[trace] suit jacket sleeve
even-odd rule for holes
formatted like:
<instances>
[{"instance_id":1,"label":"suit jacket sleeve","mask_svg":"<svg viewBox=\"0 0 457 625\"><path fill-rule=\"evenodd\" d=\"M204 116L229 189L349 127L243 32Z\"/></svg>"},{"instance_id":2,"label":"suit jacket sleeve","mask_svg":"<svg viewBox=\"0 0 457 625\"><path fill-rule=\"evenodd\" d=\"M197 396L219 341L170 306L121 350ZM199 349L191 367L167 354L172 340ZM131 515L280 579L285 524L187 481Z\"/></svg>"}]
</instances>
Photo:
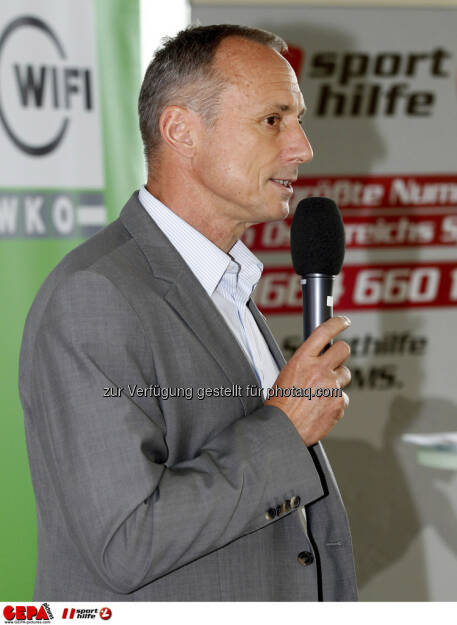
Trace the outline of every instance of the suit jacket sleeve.
<instances>
[{"instance_id":1,"label":"suit jacket sleeve","mask_svg":"<svg viewBox=\"0 0 457 625\"><path fill-rule=\"evenodd\" d=\"M29 402L53 487L56 491L69 531L89 566L107 586L117 592L128 593L244 535L275 521L266 519L267 510L297 495L305 505L323 495L322 485L310 454L286 415L276 408L264 406L234 422L205 443L195 456L172 466L167 465L167 434L163 406L158 399L138 400L126 391L116 398L104 397L104 387L125 387L127 383L149 386L154 383L154 363L162 355L154 353L136 312L110 280L96 272L83 271L74 274L57 287L48 305L34 345L30 396L24 392L23 401Z\"/></svg>"}]
</instances>

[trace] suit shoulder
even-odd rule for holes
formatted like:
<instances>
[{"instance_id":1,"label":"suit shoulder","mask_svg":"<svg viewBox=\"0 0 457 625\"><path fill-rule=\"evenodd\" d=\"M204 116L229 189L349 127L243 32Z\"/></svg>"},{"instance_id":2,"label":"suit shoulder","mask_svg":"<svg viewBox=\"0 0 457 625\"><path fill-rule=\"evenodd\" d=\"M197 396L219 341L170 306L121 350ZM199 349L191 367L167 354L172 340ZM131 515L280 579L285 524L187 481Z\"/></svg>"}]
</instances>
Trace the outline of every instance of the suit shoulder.
<instances>
[{"instance_id":1,"label":"suit shoulder","mask_svg":"<svg viewBox=\"0 0 457 625\"><path fill-rule=\"evenodd\" d=\"M71 251L61 260L44 281L37 293L27 316L24 333L23 342L35 336L40 326L51 299L61 291L66 290L69 285L82 291L84 280L80 277L98 273L103 275L103 267L108 268L112 265L122 265L122 257L124 265L141 261L141 254L131 236L123 226L121 221L118 219ZM104 276L113 283L109 275Z\"/></svg>"}]
</instances>

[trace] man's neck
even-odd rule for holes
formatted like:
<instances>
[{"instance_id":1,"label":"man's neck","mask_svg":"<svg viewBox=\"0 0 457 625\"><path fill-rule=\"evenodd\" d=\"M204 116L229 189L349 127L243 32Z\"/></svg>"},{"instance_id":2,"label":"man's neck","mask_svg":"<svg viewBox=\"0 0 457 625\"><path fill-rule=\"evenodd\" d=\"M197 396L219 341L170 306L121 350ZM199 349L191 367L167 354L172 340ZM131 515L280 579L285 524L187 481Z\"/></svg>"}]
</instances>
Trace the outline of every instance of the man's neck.
<instances>
[{"instance_id":1,"label":"man's neck","mask_svg":"<svg viewBox=\"0 0 457 625\"><path fill-rule=\"evenodd\" d=\"M196 197L192 190L192 186L183 184L180 189L160 184L160 181L149 179L145 188L157 199L226 253L230 250L243 233L249 224L236 223L217 215L208 202Z\"/></svg>"}]
</instances>

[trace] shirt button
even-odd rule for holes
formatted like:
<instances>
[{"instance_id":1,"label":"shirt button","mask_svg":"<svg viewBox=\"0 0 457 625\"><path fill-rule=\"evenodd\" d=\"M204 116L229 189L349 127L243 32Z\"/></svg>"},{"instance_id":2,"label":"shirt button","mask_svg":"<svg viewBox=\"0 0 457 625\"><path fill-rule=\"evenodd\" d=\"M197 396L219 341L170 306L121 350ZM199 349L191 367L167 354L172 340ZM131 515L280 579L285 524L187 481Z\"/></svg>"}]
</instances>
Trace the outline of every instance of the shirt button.
<instances>
[{"instance_id":1,"label":"shirt button","mask_svg":"<svg viewBox=\"0 0 457 625\"><path fill-rule=\"evenodd\" d=\"M307 566L313 563L314 559L314 557L312 553L307 551L303 551L298 554L297 559L299 563L303 566Z\"/></svg>"},{"instance_id":2,"label":"shirt button","mask_svg":"<svg viewBox=\"0 0 457 625\"><path fill-rule=\"evenodd\" d=\"M290 501L292 508L298 508L300 504L300 497L298 496L293 496Z\"/></svg>"},{"instance_id":3,"label":"shirt button","mask_svg":"<svg viewBox=\"0 0 457 625\"><path fill-rule=\"evenodd\" d=\"M275 518L276 514L276 512L275 508L271 508L266 512L265 516L267 520L271 520Z\"/></svg>"}]
</instances>

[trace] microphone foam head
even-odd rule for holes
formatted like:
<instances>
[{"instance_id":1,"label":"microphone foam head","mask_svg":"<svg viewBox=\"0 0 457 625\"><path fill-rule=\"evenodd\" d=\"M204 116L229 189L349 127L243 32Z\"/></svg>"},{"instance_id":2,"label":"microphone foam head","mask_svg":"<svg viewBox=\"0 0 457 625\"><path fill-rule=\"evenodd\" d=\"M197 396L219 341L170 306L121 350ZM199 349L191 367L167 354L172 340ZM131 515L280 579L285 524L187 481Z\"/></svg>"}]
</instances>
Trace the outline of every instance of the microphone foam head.
<instances>
[{"instance_id":1,"label":"microphone foam head","mask_svg":"<svg viewBox=\"0 0 457 625\"><path fill-rule=\"evenodd\" d=\"M295 272L301 276L313 273L328 275L338 275L342 267L345 251L345 236L344 227L340 211L333 200L323 197L311 197L300 201L298 205L291 224L291 255Z\"/></svg>"}]
</instances>

